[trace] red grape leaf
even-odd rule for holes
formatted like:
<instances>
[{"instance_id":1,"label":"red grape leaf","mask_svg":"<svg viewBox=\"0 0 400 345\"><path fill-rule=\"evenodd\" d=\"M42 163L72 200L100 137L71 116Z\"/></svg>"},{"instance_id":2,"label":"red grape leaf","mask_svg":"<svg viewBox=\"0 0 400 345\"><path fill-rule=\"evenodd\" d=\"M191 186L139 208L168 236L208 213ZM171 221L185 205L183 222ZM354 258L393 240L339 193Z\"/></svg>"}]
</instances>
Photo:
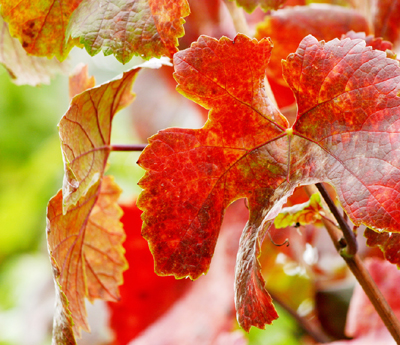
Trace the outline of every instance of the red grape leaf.
<instances>
[{"instance_id":1,"label":"red grape leaf","mask_svg":"<svg viewBox=\"0 0 400 345\"><path fill-rule=\"evenodd\" d=\"M124 255L124 250L122 246L125 236L122 226L119 220L122 215L122 211L116 203L121 191L110 176L105 176L102 180L93 185L85 196L72 208L64 215L62 211L62 190L49 201L47 219L47 233L48 245L54 271L54 275L60 296L64 293L69 303L68 309L71 313L74 324L73 328L76 335L80 336L80 328L89 332L89 326L86 319L85 296L91 301L97 298L116 302L119 298L118 285L122 284L122 272L128 268ZM63 302L63 313L68 315L68 310ZM58 334L59 329L55 329L53 333Z\"/></svg>"},{"instance_id":2,"label":"red grape leaf","mask_svg":"<svg viewBox=\"0 0 400 345\"><path fill-rule=\"evenodd\" d=\"M101 85L87 90L75 96L72 100L68 110L59 123L59 131L62 147L65 174L63 186L64 212L77 203L96 182L100 179L103 174L111 148L110 141L112 119L118 111L129 104L135 98L131 91L132 85L141 67L159 68L163 62L154 60L136 67L126 72L120 77Z\"/></svg>"},{"instance_id":3,"label":"red grape leaf","mask_svg":"<svg viewBox=\"0 0 400 345\"><path fill-rule=\"evenodd\" d=\"M50 57L56 56L61 61L65 59L71 49L77 42L72 40L66 40L65 32L72 13L78 6L82 0L38 1L23 0L19 1L9 0L0 0L1 8L1 13L5 21L9 23L9 27L11 35L19 39L23 47L28 54L37 56Z\"/></svg>"},{"instance_id":4,"label":"red grape leaf","mask_svg":"<svg viewBox=\"0 0 400 345\"><path fill-rule=\"evenodd\" d=\"M367 245L371 247L379 247L383 253L386 260L397 265L400 269L400 234L396 233L392 233L384 232L379 233L367 228L364 233L364 235L367 239Z\"/></svg>"},{"instance_id":5,"label":"red grape leaf","mask_svg":"<svg viewBox=\"0 0 400 345\"><path fill-rule=\"evenodd\" d=\"M187 0L132 0L128 1L108 0L101 5L96 0L84 0L73 15L67 33L67 37L71 36L75 38L80 37L80 41L85 47L88 53L93 56L103 50L104 55L114 54L121 63L127 63L135 54L147 59L164 55L171 57L177 50L178 38L184 35L183 18L189 15L190 11Z\"/></svg>"},{"instance_id":6,"label":"red grape leaf","mask_svg":"<svg viewBox=\"0 0 400 345\"><path fill-rule=\"evenodd\" d=\"M277 9L283 5L287 0L236 0L237 5L238 5L242 7L249 13L253 12L257 6L260 6L264 11L268 11L272 9L276 10ZM236 1L234 0L229 0L232 1Z\"/></svg>"},{"instance_id":7,"label":"red grape leaf","mask_svg":"<svg viewBox=\"0 0 400 345\"><path fill-rule=\"evenodd\" d=\"M12 78L14 83L18 85L28 84L26 85L36 86L40 84L49 84L52 77L57 74L66 72L66 65L54 58L50 60L42 57L29 56L22 47L19 41L11 36L8 29L8 25L0 16L0 63L3 64Z\"/></svg>"},{"instance_id":8,"label":"red grape leaf","mask_svg":"<svg viewBox=\"0 0 400 345\"><path fill-rule=\"evenodd\" d=\"M83 64L79 64L75 69L73 73L69 78L69 94L71 99L76 95L81 93L95 86L95 77L89 77L88 72L88 66Z\"/></svg>"},{"instance_id":9,"label":"red grape leaf","mask_svg":"<svg viewBox=\"0 0 400 345\"><path fill-rule=\"evenodd\" d=\"M236 305L240 325L247 331L253 324L260 327L277 317L259 271L258 255L265 232L288 196L299 185L328 181L336 188L339 200L353 222L388 231L398 231L400 223L399 168L399 92L400 69L396 61L387 58L385 53L365 46L365 40L336 39L327 43L319 42L312 36L304 38L295 54L291 54L283 64L284 77L295 94L298 104L298 115L293 128L288 129L287 121L271 104L265 94L264 85L265 70L271 50L270 39L258 41L239 33L233 41L225 37L218 40L203 36L188 49L174 55L175 75L180 93L210 110L208 122L200 129L165 129L151 138L138 163L147 171L140 184L144 190L138 199L138 205L143 211L143 235L148 241L155 260L157 274L196 278L208 270L225 208L236 199L245 197L249 200L250 218L242 236L238 255L236 278Z\"/></svg>"},{"instance_id":10,"label":"red grape leaf","mask_svg":"<svg viewBox=\"0 0 400 345\"><path fill-rule=\"evenodd\" d=\"M320 213L322 210L320 195L317 193L311 196L308 202L303 203L288 207L283 208L274 221L275 228L284 228L295 225L297 223L304 225L312 223L322 218Z\"/></svg>"},{"instance_id":11,"label":"red grape leaf","mask_svg":"<svg viewBox=\"0 0 400 345\"><path fill-rule=\"evenodd\" d=\"M335 38L339 38L350 30L368 32L368 24L365 18L355 10L350 9L339 6L324 4L312 4L309 6L299 6L291 8L286 8L273 12L265 17L265 20L257 26L256 38L270 37L274 45L274 49L269 66L267 70L267 76L286 86L282 76L281 60L286 58L289 54L295 51L303 38L309 34L313 35L319 40L329 41Z\"/></svg>"},{"instance_id":12,"label":"red grape leaf","mask_svg":"<svg viewBox=\"0 0 400 345\"><path fill-rule=\"evenodd\" d=\"M375 31L375 36L380 37L391 42L395 43L397 46L400 36L400 27L399 23L400 19L400 0L378 0L374 8L375 9L374 18L373 22Z\"/></svg>"}]
</instances>

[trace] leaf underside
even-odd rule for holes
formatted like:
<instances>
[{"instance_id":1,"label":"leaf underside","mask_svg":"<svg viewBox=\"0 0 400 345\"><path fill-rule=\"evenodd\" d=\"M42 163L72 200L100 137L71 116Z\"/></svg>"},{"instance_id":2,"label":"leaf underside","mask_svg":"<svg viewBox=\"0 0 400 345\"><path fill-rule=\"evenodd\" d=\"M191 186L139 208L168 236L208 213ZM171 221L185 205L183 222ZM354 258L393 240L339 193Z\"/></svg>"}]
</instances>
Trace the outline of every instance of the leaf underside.
<instances>
[{"instance_id":1,"label":"leaf underside","mask_svg":"<svg viewBox=\"0 0 400 345\"><path fill-rule=\"evenodd\" d=\"M187 0L131 0L127 1L115 0L107 0L100 3L96 0L84 0L73 15L67 31L67 37L80 38L80 42L84 45L88 53L93 56L102 50L106 56L112 54L122 63L126 63L135 55L139 55L144 58L159 57L163 55L170 57L177 51L178 39L184 35L183 18L189 15L190 11Z\"/></svg>"},{"instance_id":2,"label":"leaf underside","mask_svg":"<svg viewBox=\"0 0 400 345\"><path fill-rule=\"evenodd\" d=\"M218 40L203 35L188 49L174 55L175 75L179 92L209 110L209 119L202 129L166 129L151 137L138 162L147 172L139 184L144 189L137 203L143 211L143 235L148 241L155 260L155 269L158 274L196 278L207 271L211 260L225 208L236 199L247 197L251 216L241 238L236 269L236 307L240 324L246 331L252 326L262 327L277 317L260 274L258 258L261 244L266 231L288 196L299 185L327 182L334 186L344 209L355 224L365 224L373 228L397 232L400 224L400 174L399 170L400 144L399 93L400 70L396 61L386 58L386 54L368 47L362 39L337 39L324 43L311 36L304 38L295 54L291 54L283 64L284 78L296 96L298 107L297 119L292 128L288 130L288 122L271 103L265 94L264 83L265 72L272 49L270 40L264 39L260 41L238 34L233 41L225 37Z\"/></svg>"}]
</instances>

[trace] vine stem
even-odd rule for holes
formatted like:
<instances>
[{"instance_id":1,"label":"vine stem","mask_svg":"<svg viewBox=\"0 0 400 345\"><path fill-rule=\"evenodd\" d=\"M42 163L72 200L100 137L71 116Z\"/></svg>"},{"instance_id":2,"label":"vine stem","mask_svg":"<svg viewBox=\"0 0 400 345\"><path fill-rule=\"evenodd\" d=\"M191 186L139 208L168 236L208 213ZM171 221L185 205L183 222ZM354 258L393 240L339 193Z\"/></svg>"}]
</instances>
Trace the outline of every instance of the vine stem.
<instances>
[{"instance_id":1,"label":"vine stem","mask_svg":"<svg viewBox=\"0 0 400 345\"><path fill-rule=\"evenodd\" d=\"M143 151L147 144L137 144L135 145L110 145L111 151Z\"/></svg>"},{"instance_id":2,"label":"vine stem","mask_svg":"<svg viewBox=\"0 0 400 345\"><path fill-rule=\"evenodd\" d=\"M322 220L336 248L356 278L381 318L387 328L397 343L400 345L400 323L366 268L363 262L357 253L357 247L356 238L353 232L337 208L323 185L319 183L316 186L339 225L340 230L331 222L323 218ZM313 186L306 186L306 190L308 194L313 194ZM342 237L342 232L344 237Z\"/></svg>"}]
</instances>

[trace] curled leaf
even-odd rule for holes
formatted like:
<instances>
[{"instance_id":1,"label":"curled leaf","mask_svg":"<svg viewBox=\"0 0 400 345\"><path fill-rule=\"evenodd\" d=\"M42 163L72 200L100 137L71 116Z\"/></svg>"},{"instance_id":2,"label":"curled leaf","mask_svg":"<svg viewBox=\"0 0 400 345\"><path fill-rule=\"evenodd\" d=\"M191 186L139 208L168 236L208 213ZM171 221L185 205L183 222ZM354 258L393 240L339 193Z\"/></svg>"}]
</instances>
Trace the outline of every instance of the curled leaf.
<instances>
[{"instance_id":1,"label":"curled leaf","mask_svg":"<svg viewBox=\"0 0 400 345\"><path fill-rule=\"evenodd\" d=\"M110 140L112 120L116 112L130 103L134 97L131 92L131 87L140 68L135 68L127 72L121 77L105 84L89 89L75 96L72 100L68 110L59 123L59 131L63 156L65 173L63 187L64 212L74 205L87 193L89 189L102 178L110 151Z\"/></svg>"}]
</instances>

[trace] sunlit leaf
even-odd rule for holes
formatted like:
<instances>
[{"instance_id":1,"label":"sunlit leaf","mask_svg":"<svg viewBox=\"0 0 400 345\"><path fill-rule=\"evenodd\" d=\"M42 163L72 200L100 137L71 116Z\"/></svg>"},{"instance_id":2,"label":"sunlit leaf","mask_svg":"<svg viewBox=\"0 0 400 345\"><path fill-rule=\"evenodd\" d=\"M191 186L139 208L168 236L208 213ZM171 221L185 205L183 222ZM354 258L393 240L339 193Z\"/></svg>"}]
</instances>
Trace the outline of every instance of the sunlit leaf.
<instances>
[{"instance_id":1,"label":"sunlit leaf","mask_svg":"<svg viewBox=\"0 0 400 345\"><path fill-rule=\"evenodd\" d=\"M1 8L1 13L5 21L9 23L9 27L11 35L19 39L26 52L31 55L50 57L56 56L61 61L65 59L71 49L76 43L71 40L66 40L65 32L72 13L78 6L82 0L38 1L22 0L18 1L8 0L0 0Z\"/></svg>"},{"instance_id":2,"label":"sunlit leaf","mask_svg":"<svg viewBox=\"0 0 400 345\"><path fill-rule=\"evenodd\" d=\"M139 55L146 59L153 57L159 57L163 55L170 57L177 51L178 38L184 35L183 22L183 17L188 16L190 12L187 0L172 1L168 0L107 0L103 1L91 0L84 0L72 17L67 33L68 37L79 38L89 54L93 56L102 50L106 56L112 54L122 63L126 63L135 55Z\"/></svg>"},{"instance_id":3,"label":"sunlit leaf","mask_svg":"<svg viewBox=\"0 0 400 345\"><path fill-rule=\"evenodd\" d=\"M36 86L40 84L49 84L52 77L59 73L66 73L66 65L61 63L56 59L54 58L50 60L42 57L29 56L16 38L11 37L8 29L8 25L0 16L0 63L4 65L16 85L20 85L27 84L27 85Z\"/></svg>"},{"instance_id":4,"label":"sunlit leaf","mask_svg":"<svg viewBox=\"0 0 400 345\"><path fill-rule=\"evenodd\" d=\"M86 316L85 297L92 301L97 298L116 302L119 298L118 285L122 284L122 272L128 268L124 255L124 250L122 246L125 236L120 219L122 212L117 203L121 191L112 178L106 176L91 187L86 196L79 201L75 207L70 209L65 215L62 211L62 193L61 191L49 201L47 217L47 235L49 252L52 259L53 270L59 297L61 298L62 312L56 312L54 336L63 331L56 326L65 327L65 321L60 322L59 315L68 315L70 311L74 325L74 333L79 336L81 328L86 331L90 331ZM66 300L69 302L68 311Z\"/></svg>"},{"instance_id":5,"label":"sunlit leaf","mask_svg":"<svg viewBox=\"0 0 400 345\"><path fill-rule=\"evenodd\" d=\"M320 213L322 210L321 202L319 194L313 194L308 202L300 204L295 205L290 207L283 208L279 214L274 220L274 224L276 228L285 228L296 224L303 225L313 223L317 220L321 219L321 215Z\"/></svg>"},{"instance_id":6,"label":"sunlit leaf","mask_svg":"<svg viewBox=\"0 0 400 345\"><path fill-rule=\"evenodd\" d=\"M143 235L148 241L156 262L155 269L158 274L196 278L208 271L225 208L236 199L246 197L249 203L250 217L241 237L236 270L236 306L240 325L247 331L252 325L262 327L277 317L260 273L258 258L261 244L268 228L287 198L297 186L319 182L329 182L335 187L339 200L353 222L388 231L399 231L400 177L400 128L399 97L400 68L395 60L386 58L386 54L366 46L365 40L336 39L326 43L309 36L303 39L296 53L283 62L283 75L297 98L298 116L292 128L265 95L264 84L265 71L271 51L271 43L267 38L260 41L238 34L233 41L224 37L219 40L203 36L188 49L174 55L175 75L180 93L210 110L208 121L202 129L166 129L151 137L138 162L147 171L140 184L144 190L139 198L138 206L143 209Z\"/></svg>"}]
</instances>

